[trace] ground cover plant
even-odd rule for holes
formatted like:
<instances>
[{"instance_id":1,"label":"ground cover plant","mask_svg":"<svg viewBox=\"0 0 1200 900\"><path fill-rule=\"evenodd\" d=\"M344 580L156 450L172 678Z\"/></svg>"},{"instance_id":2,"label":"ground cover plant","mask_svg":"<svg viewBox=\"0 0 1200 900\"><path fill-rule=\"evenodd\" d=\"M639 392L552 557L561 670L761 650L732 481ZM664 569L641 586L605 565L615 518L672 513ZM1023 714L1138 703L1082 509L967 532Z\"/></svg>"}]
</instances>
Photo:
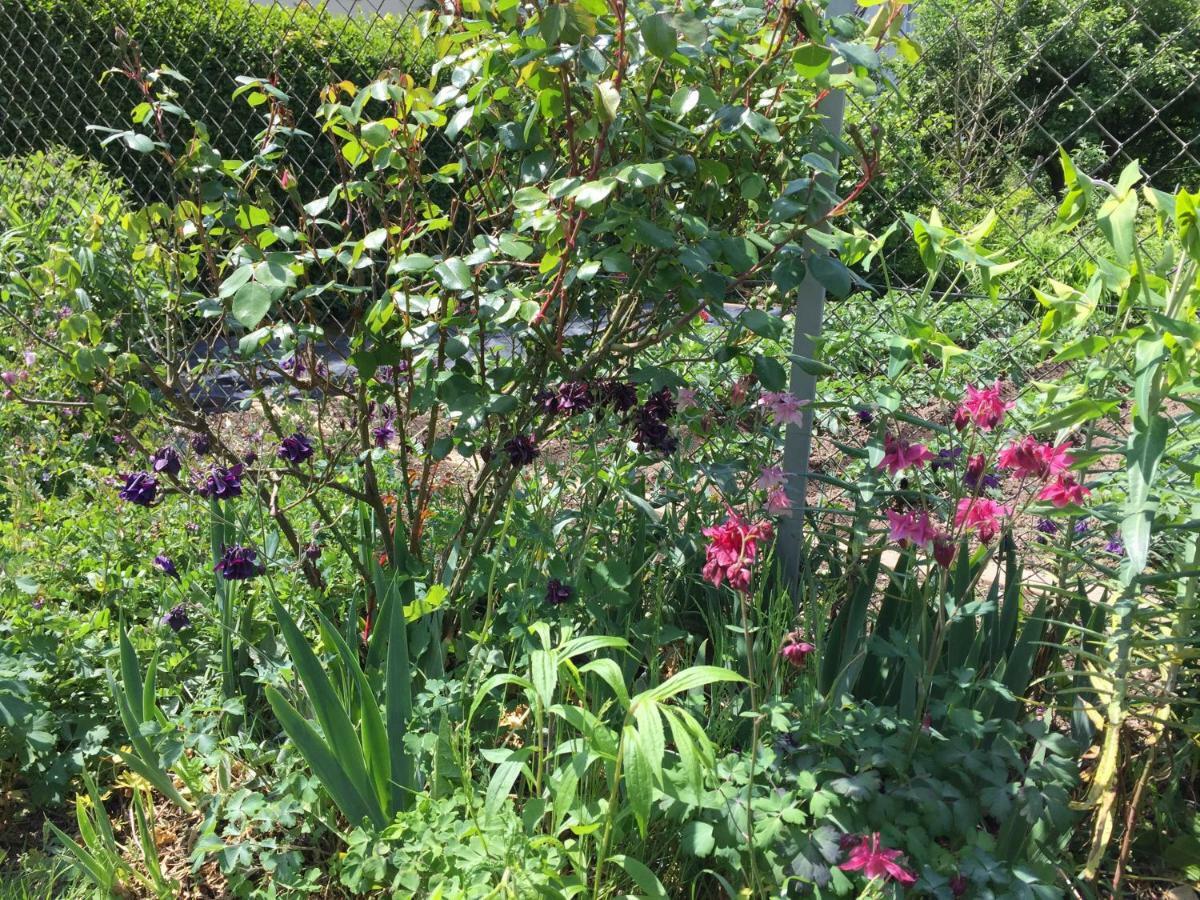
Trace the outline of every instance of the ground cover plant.
<instances>
[{"instance_id":1,"label":"ground cover plant","mask_svg":"<svg viewBox=\"0 0 1200 900\"><path fill-rule=\"evenodd\" d=\"M3 895L551 897L1089 897L1196 879L1194 615L1198 564L1195 378L1200 265L1195 193L1158 191L1133 164L1110 183L1088 178L1063 153L1064 192L1046 241L1096 227L1090 254L1052 281L995 249L996 216L958 232L927 208L873 235L850 223L855 203L887 164L870 129L831 133L823 100L834 90L881 104L902 6L830 18L819 4L716 2L674 9L587 0L528 8L505 2L419 16L415 29L438 50L432 70L326 85L303 136L297 103L268 73L247 72L232 98L259 118L252 154L234 159L188 97L190 74L128 42L115 72L139 94L129 126L92 133L172 177L170 201L143 206L62 150L10 163L0 181L3 453L0 610L0 801L5 811ZM798 286L810 275L844 304L879 305L888 242L910 244L925 287L890 297L871 332L824 334L812 359L789 353ZM820 463L806 481L781 467L784 439L812 418ZM309 138L328 143L339 173L330 185L302 179L290 150ZM792 584L776 564L781 521L803 515L802 569ZM965 287L991 304L1010 332L980 335L955 300ZM821 376L811 401L791 393L791 369ZM81 175L60 192L49 173L62 166Z\"/></svg>"}]
</instances>

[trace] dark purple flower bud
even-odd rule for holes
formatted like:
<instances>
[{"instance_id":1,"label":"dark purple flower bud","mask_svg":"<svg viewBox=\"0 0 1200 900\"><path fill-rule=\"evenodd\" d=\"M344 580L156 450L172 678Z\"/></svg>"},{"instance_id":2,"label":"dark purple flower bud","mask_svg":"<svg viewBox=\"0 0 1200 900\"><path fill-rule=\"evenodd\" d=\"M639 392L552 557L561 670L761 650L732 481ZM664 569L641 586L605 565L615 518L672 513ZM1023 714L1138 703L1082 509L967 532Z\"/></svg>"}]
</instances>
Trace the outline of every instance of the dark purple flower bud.
<instances>
[{"instance_id":1,"label":"dark purple flower bud","mask_svg":"<svg viewBox=\"0 0 1200 900\"><path fill-rule=\"evenodd\" d=\"M548 579L546 591L545 600L548 604L557 605L567 602L574 596L574 589L570 586L562 582L558 579Z\"/></svg>"},{"instance_id":2,"label":"dark purple flower bud","mask_svg":"<svg viewBox=\"0 0 1200 900\"><path fill-rule=\"evenodd\" d=\"M940 450L930 467L935 470L944 470L954 468L958 460L962 453L962 447L956 447L954 448Z\"/></svg>"},{"instance_id":3,"label":"dark purple flower bud","mask_svg":"<svg viewBox=\"0 0 1200 900\"><path fill-rule=\"evenodd\" d=\"M173 447L166 446L154 451L149 458L152 470L157 473L164 473L170 476L175 476L179 474L181 467L181 462L178 453Z\"/></svg>"},{"instance_id":4,"label":"dark purple flower bud","mask_svg":"<svg viewBox=\"0 0 1200 900\"><path fill-rule=\"evenodd\" d=\"M372 429L372 436L376 447L382 448L386 448L396 436L396 432L390 420Z\"/></svg>"},{"instance_id":5,"label":"dark purple flower bud","mask_svg":"<svg viewBox=\"0 0 1200 900\"><path fill-rule=\"evenodd\" d=\"M211 449L211 441L207 434L197 433L192 436L190 440L191 447L196 454L202 456L207 455Z\"/></svg>"},{"instance_id":6,"label":"dark purple flower bud","mask_svg":"<svg viewBox=\"0 0 1200 900\"><path fill-rule=\"evenodd\" d=\"M230 581L251 579L264 573L266 568L257 563L257 554L254 549L236 545L224 547L222 558L214 565L214 570L226 580Z\"/></svg>"},{"instance_id":7,"label":"dark purple flower bud","mask_svg":"<svg viewBox=\"0 0 1200 900\"><path fill-rule=\"evenodd\" d=\"M258 456L257 452L253 450L249 450L244 454L243 459L244 464L248 465L252 465L258 460Z\"/></svg>"},{"instance_id":8,"label":"dark purple flower bud","mask_svg":"<svg viewBox=\"0 0 1200 900\"><path fill-rule=\"evenodd\" d=\"M1090 529L1089 523L1086 517L1076 522L1073 528L1075 535L1080 536L1086 535Z\"/></svg>"},{"instance_id":9,"label":"dark purple flower bud","mask_svg":"<svg viewBox=\"0 0 1200 900\"><path fill-rule=\"evenodd\" d=\"M510 439L505 443L504 448L509 457L512 466L519 467L532 463L540 454L535 434L519 435Z\"/></svg>"},{"instance_id":10,"label":"dark purple flower bud","mask_svg":"<svg viewBox=\"0 0 1200 900\"><path fill-rule=\"evenodd\" d=\"M857 419L860 424L866 426L872 424L874 417L874 413L869 407L860 407L855 414Z\"/></svg>"},{"instance_id":11,"label":"dark purple flower bud","mask_svg":"<svg viewBox=\"0 0 1200 900\"><path fill-rule=\"evenodd\" d=\"M955 898L963 896L967 891L969 887L969 883L967 878L961 874L957 874L949 880L948 885L952 893Z\"/></svg>"},{"instance_id":12,"label":"dark purple flower bud","mask_svg":"<svg viewBox=\"0 0 1200 900\"><path fill-rule=\"evenodd\" d=\"M242 491L241 476L244 466L239 463L230 468L214 467L198 490L201 496L208 498L229 499L240 496Z\"/></svg>"},{"instance_id":13,"label":"dark purple flower bud","mask_svg":"<svg viewBox=\"0 0 1200 900\"><path fill-rule=\"evenodd\" d=\"M847 852L857 846L861 841L859 834L849 833L843 833L839 839L839 849L843 852Z\"/></svg>"},{"instance_id":14,"label":"dark purple flower bud","mask_svg":"<svg viewBox=\"0 0 1200 900\"><path fill-rule=\"evenodd\" d=\"M309 561L315 561L320 558L322 551L321 547L316 541L312 541L304 547L303 552L304 557Z\"/></svg>"},{"instance_id":15,"label":"dark purple flower bud","mask_svg":"<svg viewBox=\"0 0 1200 900\"><path fill-rule=\"evenodd\" d=\"M1051 519L1043 518L1036 523L1036 530L1043 534L1052 536L1058 534L1060 529L1057 523Z\"/></svg>"},{"instance_id":16,"label":"dark purple flower bud","mask_svg":"<svg viewBox=\"0 0 1200 900\"><path fill-rule=\"evenodd\" d=\"M139 506L148 507L156 499L157 481L153 476L146 472L127 473L125 485L119 493L121 499Z\"/></svg>"},{"instance_id":17,"label":"dark purple flower bud","mask_svg":"<svg viewBox=\"0 0 1200 900\"><path fill-rule=\"evenodd\" d=\"M282 440L277 452L278 457L294 465L298 464L312 457L315 452L308 438L302 432L296 432Z\"/></svg>"},{"instance_id":18,"label":"dark purple flower bud","mask_svg":"<svg viewBox=\"0 0 1200 900\"><path fill-rule=\"evenodd\" d=\"M162 554L154 556L153 564L165 574L179 581L180 576L171 558Z\"/></svg>"},{"instance_id":19,"label":"dark purple flower bud","mask_svg":"<svg viewBox=\"0 0 1200 900\"><path fill-rule=\"evenodd\" d=\"M1124 546L1119 534L1111 537L1107 542L1105 546L1105 552L1119 556L1124 554Z\"/></svg>"},{"instance_id":20,"label":"dark purple flower bud","mask_svg":"<svg viewBox=\"0 0 1200 900\"><path fill-rule=\"evenodd\" d=\"M179 604L174 607L165 615L161 619L162 624L167 625L172 628L173 631L178 632L185 628L189 627L191 623L183 604Z\"/></svg>"}]
</instances>

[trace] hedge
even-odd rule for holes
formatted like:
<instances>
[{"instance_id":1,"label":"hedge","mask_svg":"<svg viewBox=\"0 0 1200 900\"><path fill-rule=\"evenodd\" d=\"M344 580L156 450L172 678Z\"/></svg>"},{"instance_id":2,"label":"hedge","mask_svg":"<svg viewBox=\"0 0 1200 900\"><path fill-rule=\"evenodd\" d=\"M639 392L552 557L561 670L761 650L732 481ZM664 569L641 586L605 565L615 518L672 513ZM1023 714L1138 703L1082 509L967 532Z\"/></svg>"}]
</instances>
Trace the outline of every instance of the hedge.
<instances>
[{"instance_id":1,"label":"hedge","mask_svg":"<svg viewBox=\"0 0 1200 900\"><path fill-rule=\"evenodd\" d=\"M228 155L249 153L249 138L263 126L258 113L232 97L238 75L267 76L278 72L280 87L291 95L299 126L316 136L318 129L311 117L322 86L344 79L362 83L388 68L398 68L420 78L431 63L430 48L413 42L412 30L393 18L351 19L306 7L295 9L256 5L248 0L0 0L0 157L60 146L101 160L122 174L133 193L145 200L157 195L163 178L147 168L146 160L116 146L100 148L100 136L85 126L127 127L131 108L138 102L134 87L126 78L100 76L119 61L115 32L119 26L139 45L144 65L169 65L192 80L182 99L190 113L205 120L219 150ZM302 174L319 183L327 176L333 153L318 139Z\"/></svg>"}]
</instances>

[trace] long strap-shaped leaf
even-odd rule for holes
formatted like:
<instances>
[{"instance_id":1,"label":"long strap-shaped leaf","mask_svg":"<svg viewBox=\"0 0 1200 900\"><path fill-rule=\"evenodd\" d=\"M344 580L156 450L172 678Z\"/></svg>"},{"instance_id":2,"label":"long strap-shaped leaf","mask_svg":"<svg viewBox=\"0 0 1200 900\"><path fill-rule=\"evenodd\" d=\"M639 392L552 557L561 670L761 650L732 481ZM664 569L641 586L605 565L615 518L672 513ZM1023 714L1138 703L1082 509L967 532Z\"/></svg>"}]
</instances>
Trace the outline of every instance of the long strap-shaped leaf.
<instances>
[{"instance_id":1,"label":"long strap-shaped leaf","mask_svg":"<svg viewBox=\"0 0 1200 900\"><path fill-rule=\"evenodd\" d=\"M385 827L386 819L377 804L366 798L348 774L333 751L304 717L272 687L267 686L264 692L269 704L286 732L336 804L350 822L358 823L368 819L377 827Z\"/></svg>"},{"instance_id":2,"label":"long strap-shaped leaf","mask_svg":"<svg viewBox=\"0 0 1200 900\"><path fill-rule=\"evenodd\" d=\"M391 812L391 768L387 734L379 704L354 653L344 639L323 615L318 618L323 639L334 646L353 682L359 709L359 719L362 731L361 741L367 769L380 807Z\"/></svg>"},{"instance_id":3,"label":"long strap-shaped leaf","mask_svg":"<svg viewBox=\"0 0 1200 900\"><path fill-rule=\"evenodd\" d=\"M323 667L308 642L290 616L276 598L272 598L271 603L283 637L324 734L322 745L337 762L339 768L365 803L374 793L361 747L351 721ZM371 818L382 827L387 820L377 803L368 803L374 808ZM336 744L339 753L334 754L328 749ZM310 758L309 763L316 769L316 765Z\"/></svg>"}]
</instances>

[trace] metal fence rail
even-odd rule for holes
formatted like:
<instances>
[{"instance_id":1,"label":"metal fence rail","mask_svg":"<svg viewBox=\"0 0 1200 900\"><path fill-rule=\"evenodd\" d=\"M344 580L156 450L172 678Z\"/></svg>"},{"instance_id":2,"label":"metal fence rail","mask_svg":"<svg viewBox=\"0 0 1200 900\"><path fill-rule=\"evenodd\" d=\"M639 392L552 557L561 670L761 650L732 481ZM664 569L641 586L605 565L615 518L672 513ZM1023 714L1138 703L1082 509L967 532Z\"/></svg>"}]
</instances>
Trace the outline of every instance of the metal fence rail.
<instances>
[{"instance_id":1,"label":"metal fence rail","mask_svg":"<svg viewBox=\"0 0 1200 900\"><path fill-rule=\"evenodd\" d=\"M869 186L854 214L857 225L878 234L908 211L924 215L936 206L950 226L963 229L992 207L998 217L990 248L1022 262L1025 281L1054 277L1085 265L1097 236L1085 230L1052 243L1044 239L1063 183L1056 148L1069 150L1086 172L1107 178L1136 158L1154 185L1165 190L1200 184L1200 6L1189 0L914 0L903 15L908 44L895 60L895 76L872 103L855 102L845 111L848 124L883 130L883 174ZM298 0L251 3L246 0L177 0L187 14L164 27L157 4L137 0L0 0L0 158L60 145L101 160L120 176L134 203L158 199L166 179L116 145L102 149L87 125L125 127L136 96L127 80L103 74L119 65L132 44L148 66L168 64L193 79L182 100L194 113L220 125L214 132L217 147L231 156L247 153L260 126L253 110L230 98L241 75L268 77L292 97L296 116L308 116L323 85L344 79L361 82L390 67L415 72L432 63L432 49L413 36L409 0L337 0L316 8ZM887 364L875 335L890 330L925 283L910 244L896 235L863 289L823 304L823 343L862 351L853 372L820 380L815 394L868 404ZM1004 338L1039 312L1029 296L1017 289L996 301L980 296L978 285L962 284L932 311L938 325L988 349L974 360L976 378L1007 377L1020 387L1032 377L1026 358ZM313 190L327 180L336 161L313 123L312 136L291 152L297 177ZM854 425L815 417L814 470L825 464L821 433ZM838 499L814 482L816 506L836 507ZM186 42L182 30L207 27L214 40ZM797 321L812 323L812 309L800 309Z\"/></svg>"}]
</instances>

